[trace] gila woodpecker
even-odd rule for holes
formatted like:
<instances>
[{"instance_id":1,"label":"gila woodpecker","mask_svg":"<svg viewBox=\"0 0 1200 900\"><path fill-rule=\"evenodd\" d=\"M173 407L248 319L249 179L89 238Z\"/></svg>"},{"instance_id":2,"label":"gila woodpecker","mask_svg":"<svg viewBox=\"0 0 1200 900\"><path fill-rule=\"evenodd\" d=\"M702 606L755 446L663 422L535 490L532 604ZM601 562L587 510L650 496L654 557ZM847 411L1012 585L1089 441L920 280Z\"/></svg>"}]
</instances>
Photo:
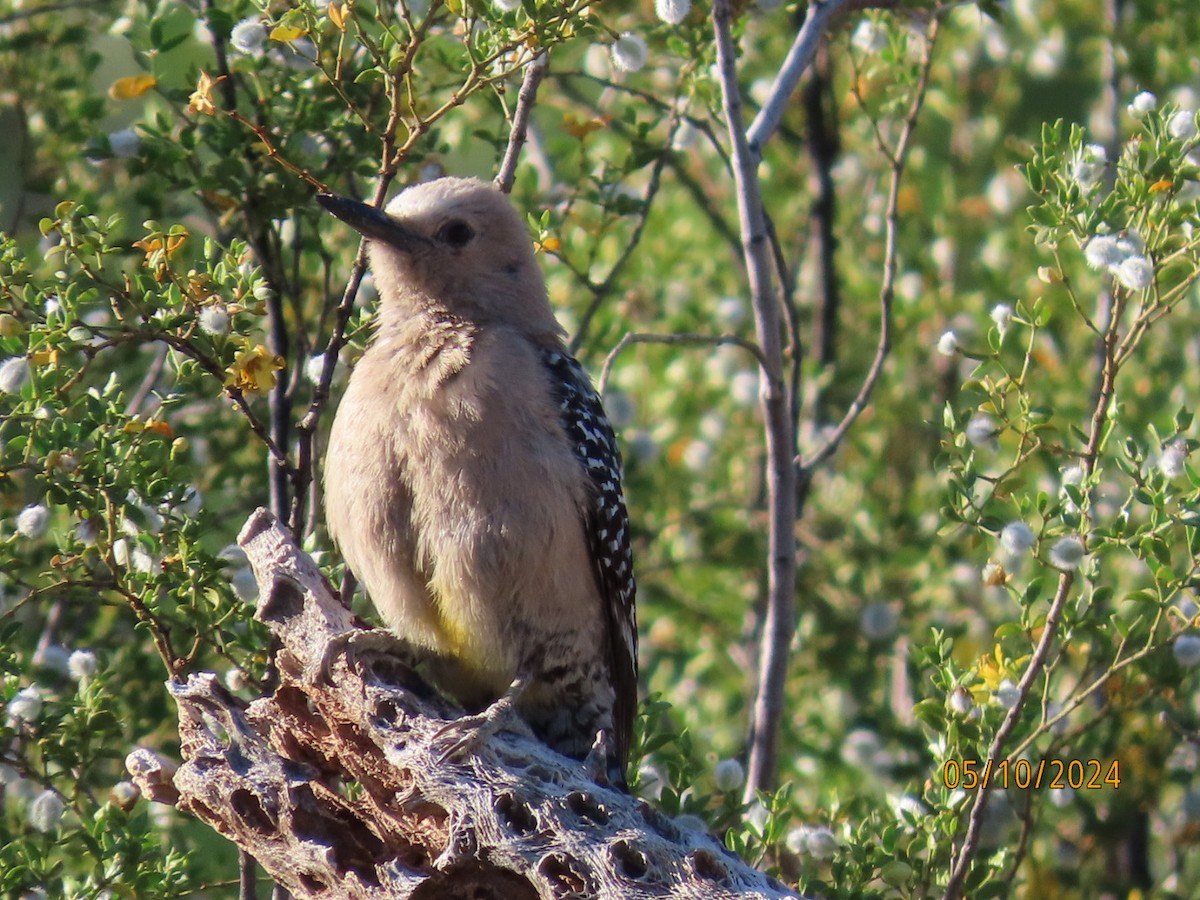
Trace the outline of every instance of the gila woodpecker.
<instances>
[{"instance_id":1,"label":"gila woodpecker","mask_svg":"<svg viewBox=\"0 0 1200 900\"><path fill-rule=\"evenodd\" d=\"M434 682L473 712L511 704L542 741L570 756L584 760L603 731L610 779L623 786L636 704L637 648L634 577L618 447L598 395L562 340L524 223L504 195L491 185L474 179L444 178L405 189L383 211L353 200L320 194L319 203L363 235L380 300L373 341L355 367L332 426L325 469L325 500L329 530L390 631L428 654Z\"/></svg>"}]
</instances>

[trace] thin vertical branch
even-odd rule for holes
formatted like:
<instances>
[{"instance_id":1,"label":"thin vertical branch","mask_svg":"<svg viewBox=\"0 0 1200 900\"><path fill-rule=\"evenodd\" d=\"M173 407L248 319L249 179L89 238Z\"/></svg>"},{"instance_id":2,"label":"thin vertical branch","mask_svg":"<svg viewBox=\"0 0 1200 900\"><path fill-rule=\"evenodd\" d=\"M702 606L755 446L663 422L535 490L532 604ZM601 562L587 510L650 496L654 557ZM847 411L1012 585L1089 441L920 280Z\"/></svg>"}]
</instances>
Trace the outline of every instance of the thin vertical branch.
<instances>
[{"instance_id":1,"label":"thin vertical branch","mask_svg":"<svg viewBox=\"0 0 1200 900\"><path fill-rule=\"evenodd\" d=\"M316 477L315 440L319 422L328 401L338 356L346 341L345 333L366 269L365 245L361 243L350 275L337 308L334 325L325 348L321 373L313 392L309 407L297 427L297 460L293 475L293 495L288 526L297 537L302 537L300 529L305 521L304 502ZM381 202L391 178L382 177L376 193L375 206ZM309 515L308 528L315 527L316 517Z\"/></svg>"},{"instance_id":2,"label":"thin vertical branch","mask_svg":"<svg viewBox=\"0 0 1200 900\"><path fill-rule=\"evenodd\" d=\"M712 15L716 39L718 76L730 142L737 199L742 250L754 310L757 341L763 356L761 402L764 416L768 464L769 558L767 606L761 639L757 691L751 719L747 796L770 788L775 778L789 649L794 631L796 470L792 463L795 441L788 384L784 377L779 297L772 282L772 266L765 214L757 174L757 159L744 133L742 101L736 75L736 52L731 32L732 16L731 0L715 0Z\"/></svg>"},{"instance_id":3,"label":"thin vertical branch","mask_svg":"<svg viewBox=\"0 0 1200 900\"><path fill-rule=\"evenodd\" d=\"M815 333L812 344L817 362L824 367L834 362L840 301L840 283L834 263L838 242L835 231L837 207L837 196L832 171L841 149L836 110L836 102L833 97L832 63L828 51L816 54L811 75L802 93L803 102L807 115L807 143L817 183L816 197L812 205L813 235L816 245L818 310L814 320Z\"/></svg>"},{"instance_id":4,"label":"thin vertical branch","mask_svg":"<svg viewBox=\"0 0 1200 900\"><path fill-rule=\"evenodd\" d=\"M505 194L510 193L514 184L517 165L521 150L526 141L529 121L539 87L548 69L549 55L547 51L533 58L526 66L516 108L513 115L509 139L503 159L494 181L497 187Z\"/></svg>"},{"instance_id":5,"label":"thin vertical branch","mask_svg":"<svg viewBox=\"0 0 1200 900\"><path fill-rule=\"evenodd\" d=\"M272 243L269 226L257 213L258 204L252 192L242 207L243 218L251 247L259 261L272 292L267 304L268 345L270 352L287 361L289 345L288 335L283 313L283 294L287 286L280 255ZM272 444L280 453L269 455L267 460L270 509L276 516L283 518L289 506L289 484L294 472L286 456L291 427L291 402L286 379L278 378L269 395L269 431ZM219 87L225 112L250 127L269 146L264 123L260 121L252 123L239 114L235 79L228 62L225 41L214 31L212 42L217 65ZM247 167L253 170L258 165L255 155L247 148L243 154ZM214 8L213 0L205 0L206 12Z\"/></svg>"},{"instance_id":6,"label":"thin vertical branch","mask_svg":"<svg viewBox=\"0 0 1200 900\"><path fill-rule=\"evenodd\" d=\"M282 518L288 506L288 483L297 473L289 465L287 453L291 406L284 377L278 378L269 398L269 435L263 435L270 451L267 458L270 507L275 515ZM268 304L268 341L272 352L286 360L287 351L287 332L283 322L281 292L286 283L279 275L282 266L273 265L266 224L256 220L253 211L258 204L248 197L243 212L251 244L265 271L272 290L272 297ZM228 60L225 40L214 29L212 43L220 76L218 82L225 111L239 119L236 88ZM256 900L257 867L254 859L242 850L239 855L239 900ZM204 7L206 12L216 9L213 0L205 0ZM253 156L247 151L245 157L249 167L255 164Z\"/></svg>"},{"instance_id":7,"label":"thin vertical branch","mask_svg":"<svg viewBox=\"0 0 1200 900\"><path fill-rule=\"evenodd\" d=\"M881 140L881 150L888 156L892 169L885 215L886 224L884 262L880 293L880 332L875 355L859 390L839 422L823 445L810 458L799 463L804 470L801 480L806 481L814 468L832 455L865 408L881 375L890 352L892 339L894 287L898 268L899 201L900 189L911 141L927 92L940 20L936 14L931 18L925 37L925 43L918 82L895 147L890 150Z\"/></svg>"},{"instance_id":8,"label":"thin vertical branch","mask_svg":"<svg viewBox=\"0 0 1200 900\"><path fill-rule=\"evenodd\" d=\"M244 849L239 849L239 900L257 900L257 864L253 857Z\"/></svg>"},{"instance_id":9,"label":"thin vertical branch","mask_svg":"<svg viewBox=\"0 0 1200 900\"><path fill-rule=\"evenodd\" d=\"M277 377L268 397L271 435L275 443L286 451L290 440L292 404L286 377ZM284 316L282 295L283 283L269 277L272 289L271 296L267 302L268 347L271 353L283 360L288 360L290 345L289 336ZM270 508L273 514L282 520L286 516L289 508L290 469L274 458L268 458L268 477ZM261 258L264 252L270 252L267 240L254 241ZM265 238L266 229L262 228L259 238ZM277 267L272 265L264 267L271 271Z\"/></svg>"},{"instance_id":10,"label":"thin vertical branch","mask_svg":"<svg viewBox=\"0 0 1200 900\"><path fill-rule=\"evenodd\" d=\"M1075 579L1074 572L1066 571L1060 574L1056 591L1045 619L1040 637L1026 669L1017 686L1017 697L997 730L989 747L985 765L993 766L1004 758L1005 746L1020 719L1035 682L1043 676L1050 649L1058 635L1059 628ZM1110 404L1115 394L1118 369L1116 358L1121 310L1119 302L1114 309L1103 338L1104 356L1096 399L1090 419L1088 439L1080 463L1087 477L1094 469L1103 436L1107 429ZM981 838L984 817L994 784L982 786L976 795L968 817L968 828L962 844L955 855L950 877L942 900L958 900Z\"/></svg>"},{"instance_id":11,"label":"thin vertical branch","mask_svg":"<svg viewBox=\"0 0 1200 900\"><path fill-rule=\"evenodd\" d=\"M306 516L305 506L317 477L315 447L317 430L329 398L332 383L340 352L346 341L346 331L367 266L365 242L360 242L351 272L336 310L333 327L323 352L323 365L307 410L296 428L296 464L292 474L292 501L288 522L292 533L300 537L312 530L319 518L314 509ZM421 42L432 21L430 16L414 36L403 58L389 74L387 89L389 115L381 137L380 160L380 174L371 202L372 206L381 207L398 169L397 132L401 124L403 104L401 77L411 66Z\"/></svg>"},{"instance_id":12,"label":"thin vertical branch","mask_svg":"<svg viewBox=\"0 0 1200 900\"><path fill-rule=\"evenodd\" d=\"M655 200L660 189L664 166L672 155L665 147L655 160L643 198L637 222L620 255L610 268L603 281L597 284L586 273L582 280L594 296L581 317L574 335L568 345L573 354L578 352L588 334L592 321L605 301L613 291L619 278L641 242ZM677 114L673 111L668 123L668 149L678 124Z\"/></svg>"}]
</instances>

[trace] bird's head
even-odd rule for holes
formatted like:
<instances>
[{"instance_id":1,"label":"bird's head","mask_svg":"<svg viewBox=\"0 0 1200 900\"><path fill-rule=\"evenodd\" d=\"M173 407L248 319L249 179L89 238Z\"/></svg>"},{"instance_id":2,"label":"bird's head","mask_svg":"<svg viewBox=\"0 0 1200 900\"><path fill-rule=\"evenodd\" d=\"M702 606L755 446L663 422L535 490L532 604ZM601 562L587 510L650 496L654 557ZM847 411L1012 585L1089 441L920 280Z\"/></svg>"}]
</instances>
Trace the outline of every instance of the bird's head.
<instances>
[{"instance_id":1,"label":"bird's head","mask_svg":"<svg viewBox=\"0 0 1200 900\"><path fill-rule=\"evenodd\" d=\"M532 333L559 334L525 225L505 195L492 185L476 179L446 177L408 187L382 210L354 200L327 194L317 195L321 206L368 238L368 256L381 298L383 314L404 314L424 308L440 308L477 324L508 323Z\"/></svg>"}]
</instances>

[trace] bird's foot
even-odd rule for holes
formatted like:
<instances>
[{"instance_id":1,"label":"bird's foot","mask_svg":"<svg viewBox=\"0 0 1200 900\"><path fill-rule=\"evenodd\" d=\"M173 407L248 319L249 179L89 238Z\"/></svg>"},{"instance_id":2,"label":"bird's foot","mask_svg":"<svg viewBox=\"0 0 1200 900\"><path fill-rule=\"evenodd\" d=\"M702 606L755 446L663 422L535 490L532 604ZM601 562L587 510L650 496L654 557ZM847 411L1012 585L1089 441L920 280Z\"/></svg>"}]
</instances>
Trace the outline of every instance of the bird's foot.
<instances>
[{"instance_id":1,"label":"bird's foot","mask_svg":"<svg viewBox=\"0 0 1200 900\"><path fill-rule=\"evenodd\" d=\"M587 777L595 783L603 785L608 784L608 767L609 763L608 738L605 731L601 730L596 733L595 739L588 753L583 762L583 767Z\"/></svg>"},{"instance_id":2,"label":"bird's foot","mask_svg":"<svg viewBox=\"0 0 1200 900\"><path fill-rule=\"evenodd\" d=\"M612 736L607 730L599 730L591 747L583 762L583 766L586 776L597 784L612 787L625 793L629 792L628 784L624 770L617 756L612 750Z\"/></svg>"},{"instance_id":3,"label":"bird's foot","mask_svg":"<svg viewBox=\"0 0 1200 900\"><path fill-rule=\"evenodd\" d=\"M505 729L514 729L532 736L532 732L516 712L516 702L528 684L525 678L518 676L500 698L478 714L463 716L447 723L434 734L432 741L434 745L440 745L439 761L443 763L474 752L495 734Z\"/></svg>"},{"instance_id":4,"label":"bird's foot","mask_svg":"<svg viewBox=\"0 0 1200 900\"><path fill-rule=\"evenodd\" d=\"M326 646L318 665L315 681L332 683L332 666L339 655L345 655L346 666L356 666L360 658L372 655L415 671L420 661L411 644L397 637L385 629L376 628L368 630L356 629L345 632L331 640Z\"/></svg>"}]
</instances>

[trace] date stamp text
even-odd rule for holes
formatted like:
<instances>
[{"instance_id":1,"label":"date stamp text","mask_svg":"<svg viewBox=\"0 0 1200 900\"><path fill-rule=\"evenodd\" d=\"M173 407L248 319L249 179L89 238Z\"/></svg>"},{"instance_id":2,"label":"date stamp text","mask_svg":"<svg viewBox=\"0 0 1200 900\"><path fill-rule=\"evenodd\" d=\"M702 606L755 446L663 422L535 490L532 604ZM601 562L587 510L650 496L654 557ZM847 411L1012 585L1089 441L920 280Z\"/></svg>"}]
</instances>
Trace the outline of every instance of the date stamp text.
<instances>
[{"instance_id":1,"label":"date stamp text","mask_svg":"<svg viewBox=\"0 0 1200 900\"><path fill-rule=\"evenodd\" d=\"M1051 758L1038 761L1023 759L998 761L967 759L960 760L950 759L943 765L943 780L946 788L972 790L993 786L1003 788L1063 790L1069 788L1075 790L1095 790L1107 787L1120 788L1119 760L1104 762L1098 759L1066 760Z\"/></svg>"}]
</instances>

